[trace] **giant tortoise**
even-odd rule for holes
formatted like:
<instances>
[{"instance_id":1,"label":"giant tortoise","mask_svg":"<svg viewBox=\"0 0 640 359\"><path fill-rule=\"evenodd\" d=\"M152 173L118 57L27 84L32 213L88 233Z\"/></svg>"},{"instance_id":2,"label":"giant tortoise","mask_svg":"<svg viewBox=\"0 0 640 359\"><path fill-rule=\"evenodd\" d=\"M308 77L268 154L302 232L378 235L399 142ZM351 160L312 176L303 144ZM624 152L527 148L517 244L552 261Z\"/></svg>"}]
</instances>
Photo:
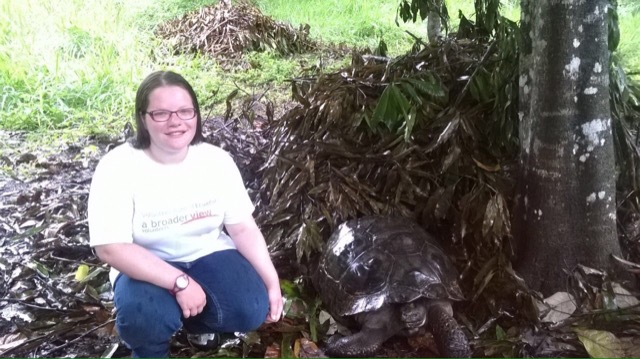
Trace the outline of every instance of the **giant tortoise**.
<instances>
[{"instance_id":1,"label":"giant tortoise","mask_svg":"<svg viewBox=\"0 0 640 359\"><path fill-rule=\"evenodd\" d=\"M327 342L325 353L330 356L349 357L361 357L372 356L386 340L397 334L411 335L419 332L422 327L428 328L432 333L441 355L451 357L470 357L470 351L467 338L453 317L452 302L465 299L457 282L457 273L455 267L434 238L413 221L405 218L374 216L348 221L341 224L331 236L321 256L318 269L312 276L312 280L328 312L341 323L360 329L352 335L343 337L333 336Z\"/></svg>"}]
</instances>

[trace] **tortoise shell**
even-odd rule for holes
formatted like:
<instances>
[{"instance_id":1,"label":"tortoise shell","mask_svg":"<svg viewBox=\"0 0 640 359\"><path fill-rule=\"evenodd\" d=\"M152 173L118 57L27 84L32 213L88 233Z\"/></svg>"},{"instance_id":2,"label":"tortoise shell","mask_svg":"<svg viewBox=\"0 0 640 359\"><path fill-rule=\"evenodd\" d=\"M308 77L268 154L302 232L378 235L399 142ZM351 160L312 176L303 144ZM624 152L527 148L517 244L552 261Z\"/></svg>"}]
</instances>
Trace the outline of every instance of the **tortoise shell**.
<instances>
[{"instance_id":1,"label":"tortoise shell","mask_svg":"<svg viewBox=\"0 0 640 359\"><path fill-rule=\"evenodd\" d=\"M433 237L413 221L405 218L376 216L347 221L339 226L329 239L320 260L318 269L312 277L315 286L329 311L340 316L346 316L376 310L387 304L409 303L419 298L438 299L463 300L463 295L457 283L457 272L453 264Z\"/></svg>"}]
</instances>

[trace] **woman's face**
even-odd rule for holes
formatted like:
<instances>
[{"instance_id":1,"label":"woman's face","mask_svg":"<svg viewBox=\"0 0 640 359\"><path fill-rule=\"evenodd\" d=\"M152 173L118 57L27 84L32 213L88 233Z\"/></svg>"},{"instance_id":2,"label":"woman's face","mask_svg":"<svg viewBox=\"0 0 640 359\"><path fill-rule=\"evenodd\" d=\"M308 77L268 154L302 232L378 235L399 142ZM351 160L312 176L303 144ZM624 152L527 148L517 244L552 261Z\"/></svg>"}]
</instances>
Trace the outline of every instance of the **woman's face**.
<instances>
[{"instance_id":1,"label":"woman's face","mask_svg":"<svg viewBox=\"0 0 640 359\"><path fill-rule=\"evenodd\" d=\"M161 160L170 156L174 156L182 154L186 154L188 147L195 136L197 121L192 99L187 91L181 87L168 85L156 88L149 95L149 104L144 117L146 127L150 135L150 145L149 150L154 157ZM188 119L192 114L192 118Z\"/></svg>"}]
</instances>

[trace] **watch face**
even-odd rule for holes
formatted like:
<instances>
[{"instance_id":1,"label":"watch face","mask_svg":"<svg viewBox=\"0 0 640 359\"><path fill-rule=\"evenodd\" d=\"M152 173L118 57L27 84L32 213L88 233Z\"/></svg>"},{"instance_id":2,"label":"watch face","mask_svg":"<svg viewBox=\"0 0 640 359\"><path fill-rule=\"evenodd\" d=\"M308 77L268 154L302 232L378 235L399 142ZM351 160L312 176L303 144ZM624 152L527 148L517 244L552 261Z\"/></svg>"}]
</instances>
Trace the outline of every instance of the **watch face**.
<instances>
[{"instance_id":1,"label":"watch face","mask_svg":"<svg viewBox=\"0 0 640 359\"><path fill-rule=\"evenodd\" d=\"M179 276L176 280L176 287L178 287L180 289L184 289L188 286L189 282L187 277L185 276Z\"/></svg>"}]
</instances>

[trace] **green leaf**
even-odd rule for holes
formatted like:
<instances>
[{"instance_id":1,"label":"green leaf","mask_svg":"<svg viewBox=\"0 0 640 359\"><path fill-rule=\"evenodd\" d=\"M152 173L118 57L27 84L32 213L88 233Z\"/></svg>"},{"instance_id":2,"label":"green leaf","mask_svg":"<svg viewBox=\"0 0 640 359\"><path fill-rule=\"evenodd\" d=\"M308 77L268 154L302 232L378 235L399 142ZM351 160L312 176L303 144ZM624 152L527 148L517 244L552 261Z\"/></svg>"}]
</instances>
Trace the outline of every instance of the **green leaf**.
<instances>
[{"instance_id":1,"label":"green leaf","mask_svg":"<svg viewBox=\"0 0 640 359\"><path fill-rule=\"evenodd\" d=\"M592 358L610 358L623 357L625 356L625 352L621 342L614 334L606 331L582 329L574 329L578 336L578 338Z\"/></svg>"},{"instance_id":2,"label":"green leaf","mask_svg":"<svg viewBox=\"0 0 640 359\"><path fill-rule=\"evenodd\" d=\"M610 6L607 12L608 34L608 47L611 52L615 51L619 45L620 39L620 33L618 11L616 6Z\"/></svg>"},{"instance_id":3,"label":"green leaf","mask_svg":"<svg viewBox=\"0 0 640 359\"><path fill-rule=\"evenodd\" d=\"M413 84L404 79L399 84L402 88L404 92L408 94L411 100L415 103L419 105L422 105L423 101L422 102L422 97L416 92Z\"/></svg>"},{"instance_id":4,"label":"green leaf","mask_svg":"<svg viewBox=\"0 0 640 359\"><path fill-rule=\"evenodd\" d=\"M484 102L488 101L494 97L497 90L492 86L491 81L491 74L484 68L480 68L475 75L471 78L471 85L470 89L473 97L479 102Z\"/></svg>"},{"instance_id":5,"label":"green leaf","mask_svg":"<svg viewBox=\"0 0 640 359\"><path fill-rule=\"evenodd\" d=\"M439 80L435 75L429 74L427 77L428 80L405 79L410 83L419 91L424 94L432 96L437 98L446 96L446 92L444 87Z\"/></svg>"},{"instance_id":6,"label":"green leaf","mask_svg":"<svg viewBox=\"0 0 640 359\"><path fill-rule=\"evenodd\" d=\"M295 338L296 333L284 333L282 337L281 346L281 357L286 358L292 358L294 357L292 347L292 343Z\"/></svg>"},{"instance_id":7,"label":"green leaf","mask_svg":"<svg viewBox=\"0 0 640 359\"><path fill-rule=\"evenodd\" d=\"M307 317L309 324L309 328L311 339L314 343L318 341L318 328L320 324L318 316L316 313L321 304L320 298L316 298L316 300L309 304Z\"/></svg>"},{"instance_id":8,"label":"green leaf","mask_svg":"<svg viewBox=\"0 0 640 359\"><path fill-rule=\"evenodd\" d=\"M392 86L390 83L385 89L379 99L372 116L368 122L370 128L374 128L378 123L383 122L386 116L388 109L391 96L391 90Z\"/></svg>"},{"instance_id":9,"label":"green leaf","mask_svg":"<svg viewBox=\"0 0 640 359\"><path fill-rule=\"evenodd\" d=\"M84 294L97 302L99 302L100 301L99 294L96 289L92 286L87 284L84 289L83 292Z\"/></svg>"},{"instance_id":10,"label":"green leaf","mask_svg":"<svg viewBox=\"0 0 640 359\"><path fill-rule=\"evenodd\" d=\"M10 241L22 239L26 238L39 233L49 226L48 224L42 224L44 225L36 226L32 227L22 233L12 237L9 239Z\"/></svg>"},{"instance_id":11,"label":"green leaf","mask_svg":"<svg viewBox=\"0 0 640 359\"><path fill-rule=\"evenodd\" d=\"M496 21L499 16L499 12L498 12L500 1L498 0L490 0L486 7L487 8L486 15L486 19L485 28L489 34L493 31Z\"/></svg>"},{"instance_id":12,"label":"green leaf","mask_svg":"<svg viewBox=\"0 0 640 359\"><path fill-rule=\"evenodd\" d=\"M408 121L408 113L412 105L396 85L391 86L391 92L395 111L388 111L385 122L390 130L393 130L399 127L398 119L402 119L403 124Z\"/></svg>"},{"instance_id":13,"label":"green leaf","mask_svg":"<svg viewBox=\"0 0 640 359\"><path fill-rule=\"evenodd\" d=\"M81 264L78 268L75 275L75 279L76 281L80 281L84 280L87 276L89 272L89 267L85 264Z\"/></svg>"},{"instance_id":14,"label":"green leaf","mask_svg":"<svg viewBox=\"0 0 640 359\"><path fill-rule=\"evenodd\" d=\"M389 84L379 99L371 119L368 123L371 128L381 122L384 123L389 130L395 130L402 127L402 125L412 120L409 114L411 110L412 106L410 102L402 92L397 84Z\"/></svg>"},{"instance_id":15,"label":"green leaf","mask_svg":"<svg viewBox=\"0 0 640 359\"><path fill-rule=\"evenodd\" d=\"M225 119L229 119L231 117L231 113L233 108L232 104L232 100L236 97L238 93L238 89L235 89L226 97L225 102L226 104ZM295 90L294 93L295 95Z\"/></svg>"},{"instance_id":16,"label":"green leaf","mask_svg":"<svg viewBox=\"0 0 640 359\"><path fill-rule=\"evenodd\" d=\"M25 264L27 267L33 270L38 273L41 277L48 278L50 275L49 269L44 265L43 264L36 261L32 261Z\"/></svg>"},{"instance_id":17,"label":"green leaf","mask_svg":"<svg viewBox=\"0 0 640 359\"><path fill-rule=\"evenodd\" d=\"M471 82L469 85L469 91L471 95L476 101L481 102L481 96L479 86L477 81L474 77L470 80Z\"/></svg>"},{"instance_id":18,"label":"green leaf","mask_svg":"<svg viewBox=\"0 0 640 359\"><path fill-rule=\"evenodd\" d=\"M100 274L107 271L107 269L101 266L97 266L99 267L96 267L81 280L79 281L82 282L88 282L95 278Z\"/></svg>"},{"instance_id":19,"label":"green leaf","mask_svg":"<svg viewBox=\"0 0 640 359\"><path fill-rule=\"evenodd\" d=\"M300 298L300 293L298 287L291 281L283 279L281 279L280 282L281 289L284 295L285 296L292 299L296 298Z\"/></svg>"}]
</instances>

